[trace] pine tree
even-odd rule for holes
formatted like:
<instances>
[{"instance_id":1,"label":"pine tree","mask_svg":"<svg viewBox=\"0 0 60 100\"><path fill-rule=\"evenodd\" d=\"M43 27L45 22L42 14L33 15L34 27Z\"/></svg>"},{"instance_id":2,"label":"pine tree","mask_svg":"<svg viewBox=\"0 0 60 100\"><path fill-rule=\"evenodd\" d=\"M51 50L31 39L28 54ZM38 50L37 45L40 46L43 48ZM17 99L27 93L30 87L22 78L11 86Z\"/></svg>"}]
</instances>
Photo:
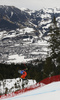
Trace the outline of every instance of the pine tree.
<instances>
[{"instance_id":1,"label":"pine tree","mask_svg":"<svg viewBox=\"0 0 60 100\"><path fill-rule=\"evenodd\" d=\"M52 21L52 23L50 27L50 34L51 32L49 42L50 46L49 44L49 50L50 50L47 58L46 59L44 67L44 72L43 77L45 78L51 76L57 75L60 74L60 30L58 26L58 24L55 17L54 17Z\"/></svg>"},{"instance_id":2,"label":"pine tree","mask_svg":"<svg viewBox=\"0 0 60 100\"><path fill-rule=\"evenodd\" d=\"M56 20L55 15L52 22L52 26L50 27L50 31L51 33L49 42L50 44L49 48L51 49L50 56L52 59L52 60L54 63L56 67L60 65L60 60L59 62L60 54L60 30L58 26L58 24Z\"/></svg>"}]
</instances>

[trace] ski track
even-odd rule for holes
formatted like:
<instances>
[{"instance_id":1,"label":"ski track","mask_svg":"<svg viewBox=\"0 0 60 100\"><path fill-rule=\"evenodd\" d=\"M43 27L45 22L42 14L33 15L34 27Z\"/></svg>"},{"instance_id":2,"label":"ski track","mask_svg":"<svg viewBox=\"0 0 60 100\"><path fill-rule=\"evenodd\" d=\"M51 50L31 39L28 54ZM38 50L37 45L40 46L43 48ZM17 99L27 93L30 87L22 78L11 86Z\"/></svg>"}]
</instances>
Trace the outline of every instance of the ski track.
<instances>
[{"instance_id":1,"label":"ski track","mask_svg":"<svg viewBox=\"0 0 60 100\"><path fill-rule=\"evenodd\" d=\"M40 97L41 99L42 100L49 100L47 99L52 100L57 100L57 96L59 96L58 100L60 100L60 75L56 75L58 76L53 76L50 78L45 79L42 81L41 82L41 83L45 83L45 85L41 87L38 87L35 89L21 93L13 96L13 97L6 98L3 100L26 100L27 99L28 100L32 100L32 97L34 100L37 96L38 100L39 100ZM54 80L53 81L53 79L54 79ZM30 99L28 99L28 98L29 98Z\"/></svg>"},{"instance_id":2,"label":"ski track","mask_svg":"<svg viewBox=\"0 0 60 100\"><path fill-rule=\"evenodd\" d=\"M33 96L41 94L49 93L53 92L60 91L60 89L56 89L56 90L49 91L36 93L28 95L22 95L24 96L19 95L21 96L18 95L17 97L8 98L7 100L12 100L15 99L13 100L17 99L18 100L20 98L26 97ZM5 98L4 100L6 100Z\"/></svg>"}]
</instances>

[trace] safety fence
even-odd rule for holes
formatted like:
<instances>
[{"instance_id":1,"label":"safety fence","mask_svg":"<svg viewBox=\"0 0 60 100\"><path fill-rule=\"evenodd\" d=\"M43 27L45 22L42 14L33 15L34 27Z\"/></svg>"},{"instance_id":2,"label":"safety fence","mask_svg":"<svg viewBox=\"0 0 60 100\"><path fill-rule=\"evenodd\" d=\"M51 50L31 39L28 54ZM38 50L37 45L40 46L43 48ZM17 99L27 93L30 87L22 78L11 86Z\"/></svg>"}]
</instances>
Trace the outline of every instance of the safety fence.
<instances>
[{"instance_id":1,"label":"safety fence","mask_svg":"<svg viewBox=\"0 0 60 100\"><path fill-rule=\"evenodd\" d=\"M60 75L56 75L56 76L49 77L43 80L38 83L36 83L36 84L26 88L20 90L9 94L7 94L0 96L0 100L13 97L19 95L20 95L25 92L30 91L39 87L41 87L50 83L60 81Z\"/></svg>"}]
</instances>

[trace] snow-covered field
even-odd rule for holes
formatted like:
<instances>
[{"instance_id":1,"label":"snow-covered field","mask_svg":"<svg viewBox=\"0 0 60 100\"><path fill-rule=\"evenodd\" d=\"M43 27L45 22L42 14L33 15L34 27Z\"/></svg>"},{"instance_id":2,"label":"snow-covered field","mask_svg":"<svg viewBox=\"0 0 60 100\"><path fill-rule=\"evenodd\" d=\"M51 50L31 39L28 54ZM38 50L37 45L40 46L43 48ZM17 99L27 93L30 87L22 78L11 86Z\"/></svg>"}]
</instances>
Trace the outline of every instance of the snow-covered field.
<instances>
[{"instance_id":1,"label":"snow-covered field","mask_svg":"<svg viewBox=\"0 0 60 100\"><path fill-rule=\"evenodd\" d=\"M15 97L3 99L6 100L37 100L35 99L40 100L60 100L60 81L58 82L54 82L44 86L40 88L38 88L34 90L27 92L24 93L20 95L15 96Z\"/></svg>"},{"instance_id":2,"label":"snow-covered field","mask_svg":"<svg viewBox=\"0 0 60 100\"><path fill-rule=\"evenodd\" d=\"M31 60L33 59L24 59L24 56L20 56L16 54L17 55L13 55L9 56L8 60L9 59L7 62L10 63L8 62L14 63L12 62L17 63L26 62Z\"/></svg>"},{"instance_id":3,"label":"snow-covered field","mask_svg":"<svg viewBox=\"0 0 60 100\"><path fill-rule=\"evenodd\" d=\"M9 31L10 32L2 31L0 33L0 49L1 47L0 52L1 57L0 58L0 62L4 62L3 61L6 63L18 63L27 62L38 58L39 59L43 58L43 54L45 59L46 56L48 51L48 45L49 45L47 41L49 39L46 39L50 37L49 36L45 37L43 38L45 39L40 38L42 37L42 32L38 38L38 35L37 37L33 28L25 27L27 28L19 29L15 30L17 31L13 30ZM4 41L1 41L2 40Z\"/></svg>"},{"instance_id":4,"label":"snow-covered field","mask_svg":"<svg viewBox=\"0 0 60 100\"><path fill-rule=\"evenodd\" d=\"M48 49L46 46L48 46L49 44L46 41L43 41L43 40L42 41L38 41L38 43L33 43L31 44L31 48L30 49L32 49L32 48L36 50L31 50L31 51L30 50L28 55L30 54L30 55L36 55L37 56L38 55L39 56L40 53L42 55L44 54L44 55L47 55ZM13 54L13 55L11 55L8 57L8 61L7 61L8 64L9 62L13 63L14 62L14 63L22 63L22 62L27 62L32 60L34 60L39 57L38 57L35 58L35 57L32 58L32 57L26 58L26 56L23 55L23 54L18 55L18 54ZM39 47L39 45L40 47L42 46L41 51ZM25 43L25 47L27 47L26 43ZM37 45L38 44L38 46ZM28 52L26 51L26 52ZM28 45L29 45L29 44ZM35 48L36 48L36 49ZM25 53L26 54L26 53Z\"/></svg>"}]
</instances>

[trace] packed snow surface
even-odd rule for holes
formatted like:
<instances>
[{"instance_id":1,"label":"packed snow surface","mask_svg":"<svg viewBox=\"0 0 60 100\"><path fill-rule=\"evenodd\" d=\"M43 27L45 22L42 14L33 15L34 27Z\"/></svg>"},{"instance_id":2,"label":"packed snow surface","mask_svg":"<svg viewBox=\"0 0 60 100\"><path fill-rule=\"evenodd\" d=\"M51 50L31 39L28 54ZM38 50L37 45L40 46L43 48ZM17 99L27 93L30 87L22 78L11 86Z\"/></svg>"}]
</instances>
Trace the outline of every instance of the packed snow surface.
<instances>
[{"instance_id":1,"label":"packed snow surface","mask_svg":"<svg viewBox=\"0 0 60 100\"><path fill-rule=\"evenodd\" d=\"M35 99L40 100L60 100L60 82L54 82L52 83L51 83L40 88L38 88L34 90L24 93L20 95L18 95L14 97L7 99L3 99L6 100L37 100Z\"/></svg>"}]
</instances>

